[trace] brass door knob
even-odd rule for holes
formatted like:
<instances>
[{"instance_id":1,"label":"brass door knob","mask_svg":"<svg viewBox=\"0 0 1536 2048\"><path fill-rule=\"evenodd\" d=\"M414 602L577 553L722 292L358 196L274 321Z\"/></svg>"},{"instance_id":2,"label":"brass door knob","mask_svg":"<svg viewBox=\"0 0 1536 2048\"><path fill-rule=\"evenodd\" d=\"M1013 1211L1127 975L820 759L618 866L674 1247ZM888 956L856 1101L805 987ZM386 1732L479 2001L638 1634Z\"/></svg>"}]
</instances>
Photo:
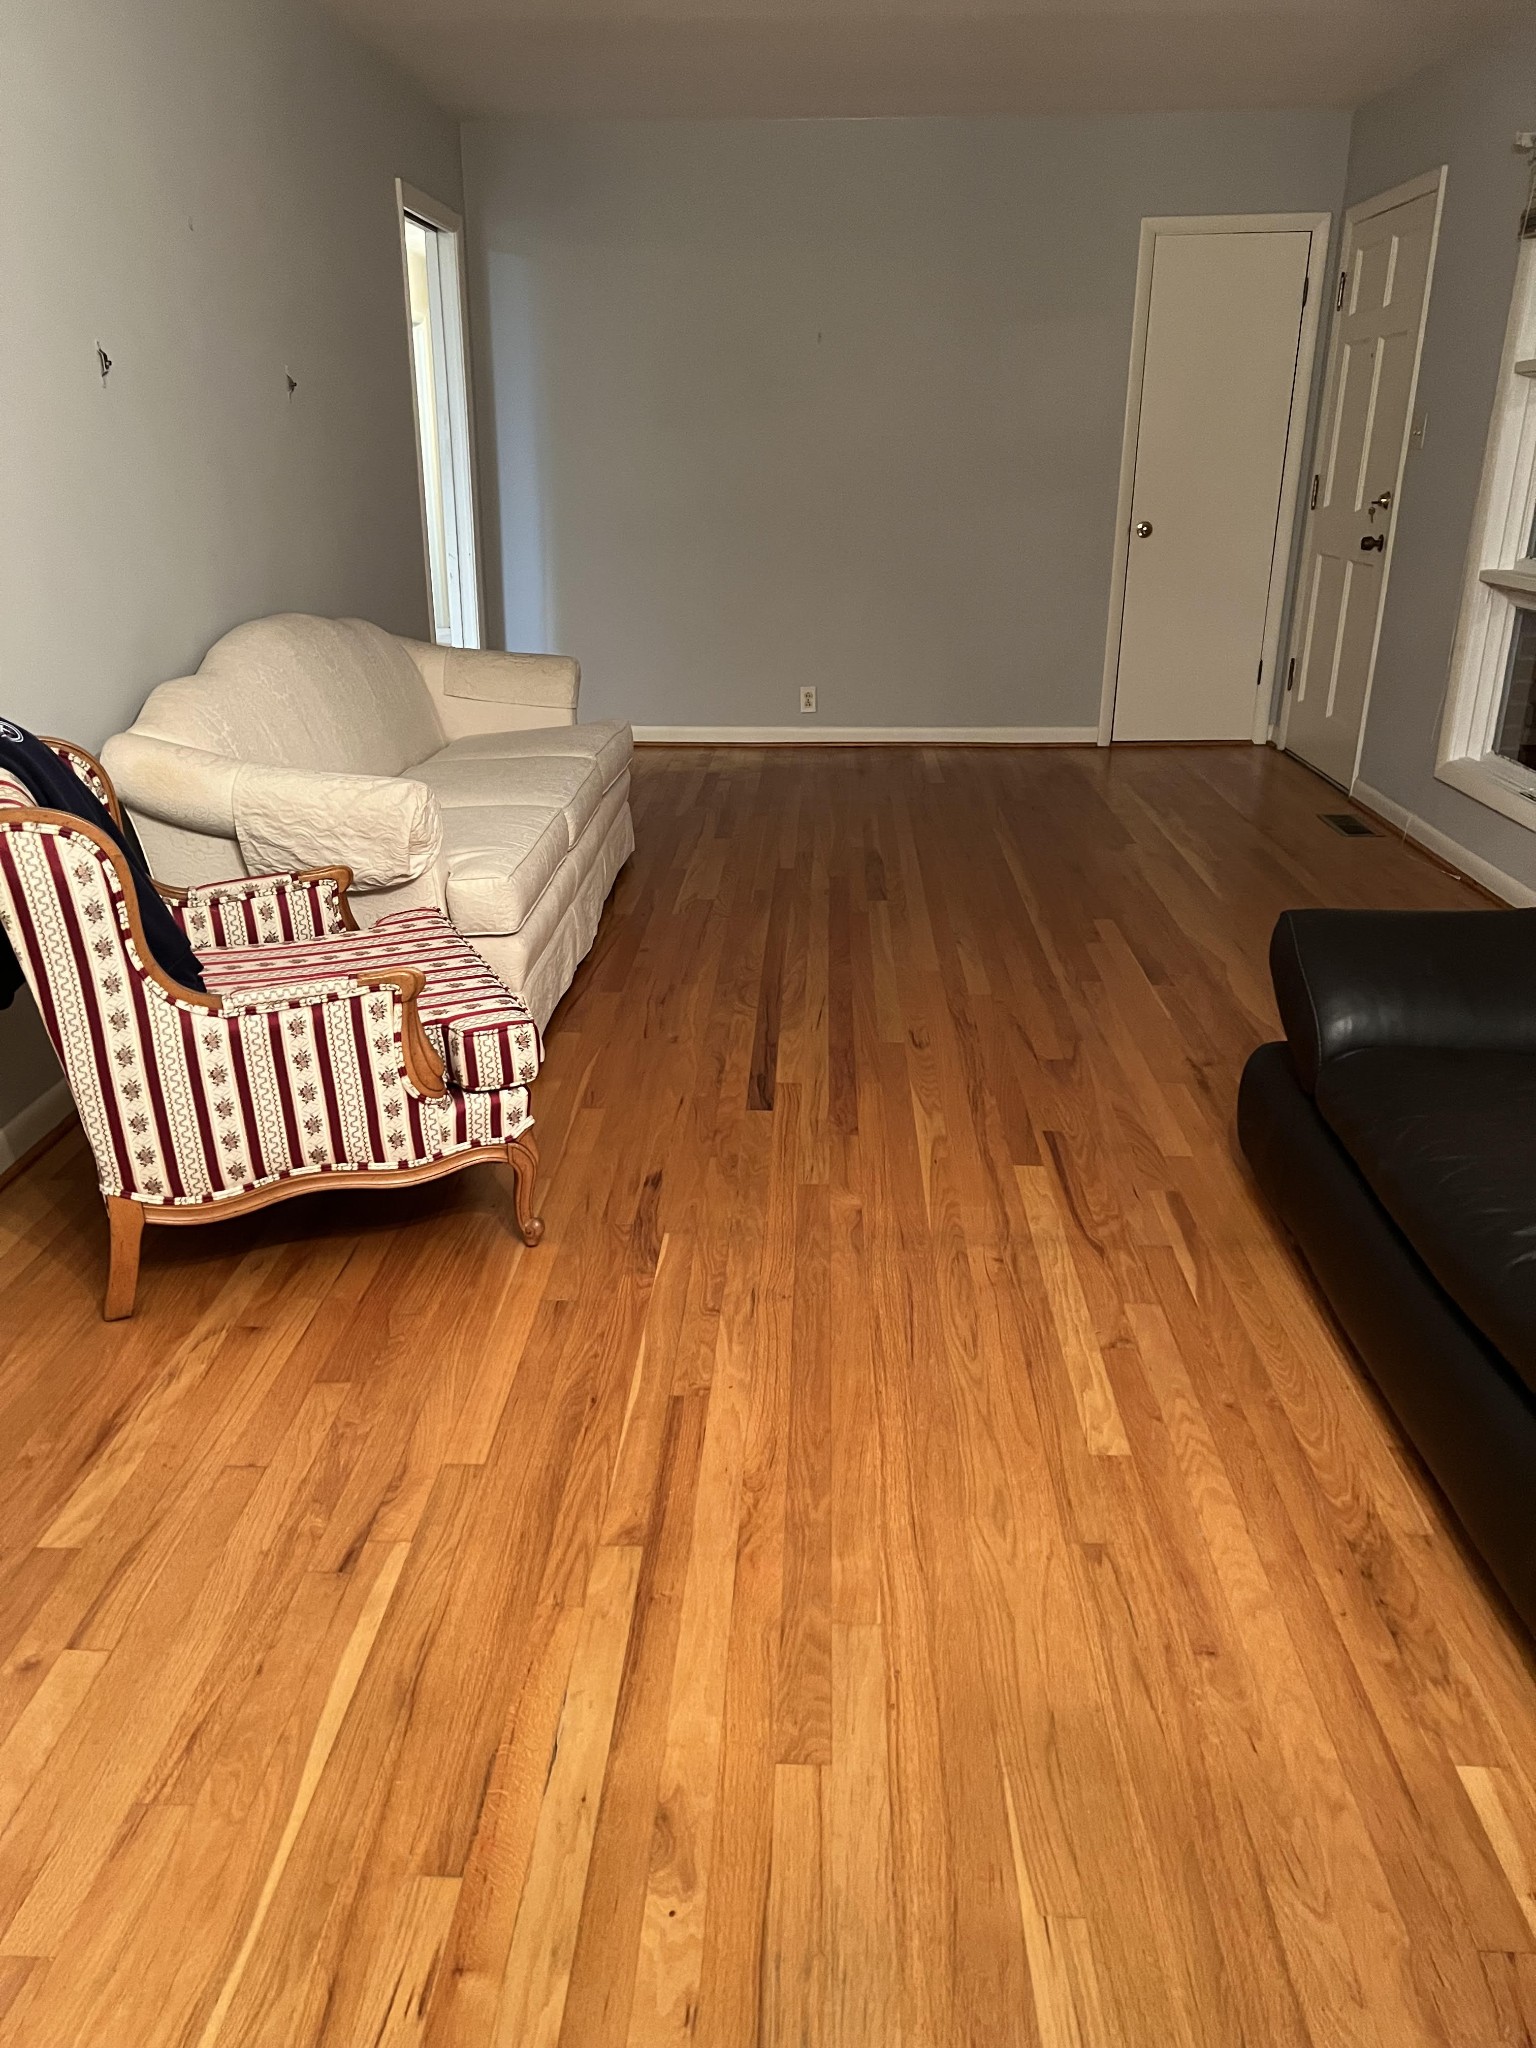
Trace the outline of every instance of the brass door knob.
<instances>
[{"instance_id":1,"label":"brass door knob","mask_svg":"<svg viewBox=\"0 0 1536 2048\"><path fill-rule=\"evenodd\" d=\"M1137 536L1143 538L1151 537L1154 529L1150 521L1141 520L1136 525L1134 530Z\"/></svg>"}]
</instances>

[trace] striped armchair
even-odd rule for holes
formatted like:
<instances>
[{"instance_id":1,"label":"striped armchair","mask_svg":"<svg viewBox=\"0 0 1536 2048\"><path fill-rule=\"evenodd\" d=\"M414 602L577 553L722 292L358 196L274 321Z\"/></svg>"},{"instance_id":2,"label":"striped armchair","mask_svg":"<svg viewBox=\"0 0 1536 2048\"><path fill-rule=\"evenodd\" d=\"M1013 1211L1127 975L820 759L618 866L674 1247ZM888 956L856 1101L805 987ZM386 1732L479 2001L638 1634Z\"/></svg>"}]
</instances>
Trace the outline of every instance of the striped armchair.
<instances>
[{"instance_id":1,"label":"striped armchair","mask_svg":"<svg viewBox=\"0 0 1536 2048\"><path fill-rule=\"evenodd\" d=\"M359 933L347 903L347 869L254 877L182 891L161 889L200 957L208 993L181 987L158 966L146 945L132 873L107 836L66 813L33 808L28 790L0 775L0 916L62 1065L95 1159L111 1232L104 1315L111 1321L132 1314L144 1223L199 1224L338 1183L389 1188L432 1179L484 1160L512 1167L518 1228L530 1246L543 1236L532 1202L537 1161L528 1099L540 1048L532 1018L437 911L403 912ZM101 764L68 742L47 742L121 823L117 797Z\"/></svg>"}]
</instances>

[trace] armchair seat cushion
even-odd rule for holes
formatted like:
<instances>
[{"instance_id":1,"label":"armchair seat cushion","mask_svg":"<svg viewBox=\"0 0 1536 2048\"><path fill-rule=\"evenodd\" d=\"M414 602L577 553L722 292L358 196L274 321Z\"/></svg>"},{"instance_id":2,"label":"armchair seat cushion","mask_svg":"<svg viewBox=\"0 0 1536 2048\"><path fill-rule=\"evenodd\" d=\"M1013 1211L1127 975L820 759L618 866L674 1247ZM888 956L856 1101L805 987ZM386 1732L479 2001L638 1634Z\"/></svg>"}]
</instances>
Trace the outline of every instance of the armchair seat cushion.
<instances>
[{"instance_id":1,"label":"armchair seat cushion","mask_svg":"<svg viewBox=\"0 0 1536 2048\"><path fill-rule=\"evenodd\" d=\"M422 1025L456 1088L476 1094L528 1087L538 1072L541 1053L538 1031L528 1011L438 910L425 908L392 913L364 932L333 934L318 940L214 947L201 955L207 987L219 993L311 983L412 968L425 972L426 985L417 1003Z\"/></svg>"},{"instance_id":2,"label":"armchair seat cushion","mask_svg":"<svg viewBox=\"0 0 1536 2048\"><path fill-rule=\"evenodd\" d=\"M600 795L608 792L629 768L633 751L632 729L625 721L603 720L583 724L474 735L454 740L433 757L434 763L560 758L595 765L601 781Z\"/></svg>"}]
</instances>

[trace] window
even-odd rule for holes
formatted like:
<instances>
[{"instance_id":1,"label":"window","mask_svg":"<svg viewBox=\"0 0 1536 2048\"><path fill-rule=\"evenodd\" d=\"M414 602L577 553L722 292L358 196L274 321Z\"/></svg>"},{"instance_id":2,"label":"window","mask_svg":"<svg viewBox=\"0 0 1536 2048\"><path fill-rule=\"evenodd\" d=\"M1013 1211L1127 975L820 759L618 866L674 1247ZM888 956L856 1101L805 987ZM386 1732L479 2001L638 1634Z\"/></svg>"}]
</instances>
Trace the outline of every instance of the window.
<instances>
[{"instance_id":1,"label":"window","mask_svg":"<svg viewBox=\"0 0 1536 2048\"><path fill-rule=\"evenodd\" d=\"M1536 830L1536 219L1528 215L1486 457L1437 767L1440 779Z\"/></svg>"},{"instance_id":2,"label":"window","mask_svg":"<svg viewBox=\"0 0 1536 2048\"><path fill-rule=\"evenodd\" d=\"M398 187L407 296L423 525L434 637L439 644L473 648L482 645L468 369L461 258L461 224L456 216L402 185Z\"/></svg>"}]
</instances>

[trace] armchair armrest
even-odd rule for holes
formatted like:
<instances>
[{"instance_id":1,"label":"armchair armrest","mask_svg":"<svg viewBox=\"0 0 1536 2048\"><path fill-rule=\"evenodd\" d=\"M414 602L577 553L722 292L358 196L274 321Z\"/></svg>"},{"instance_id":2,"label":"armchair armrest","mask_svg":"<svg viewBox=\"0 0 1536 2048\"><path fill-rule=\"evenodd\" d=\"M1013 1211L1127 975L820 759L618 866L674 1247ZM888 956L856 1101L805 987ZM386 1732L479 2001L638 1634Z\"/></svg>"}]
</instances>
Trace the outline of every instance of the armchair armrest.
<instances>
[{"instance_id":1,"label":"armchair armrest","mask_svg":"<svg viewBox=\"0 0 1536 2048\"><path fill-rule=\"evenodd\" d=\"M441 1098L447 1091L444 1066L421 1024L418 1000L427 983L423 971L408 968L341 978L333 981L290 984L227 993L219 1000L216 1012L219 1021L238 1026L240 1020L279 1011L303 1018L309 1027L323 1034L328 1012L337 1007L348 1012L355 997L372 993L394 997L371 1021L378 1027L372 1049L382 1063L374 1078L377 1084L401 1080L409 1093L425 1098ZM280 1087L288 1080L284 1071L275 1067ZM398 1048L391 1057L391 1039Z\"/></svg>"},{"instance_id":2,"label":"armchair armrest","mask_svg":"<svg viewBox=\"0 0 1536 2048\"><path fill-rule=\"evenodd\" d=\"M347 867L330 867L236 878L188 887L154 884L198 953L229 947L242 948L272 943L302 942L359 929L348 898L353 876Z\"/></svg>"},{"instance_id":3,"label":"armchair armrest","mask_svg":"<svg viewBox=\"0 0 1536 2048\"><path fill-rule=\"evenodd\" d=\"M425 643L406 643L430 691L440 720L450 739L486 732L568 725L576 722L580 685L580 664L566 656L449 648Z\"/></svg>"},{"instance_id":4,"label":"armchair armrest","mask_svg":"<svg viewBox=\"0 0 1536 2048\"><path fill-rule=\"evenodd\" d=\"M414 880L430 867L441 851L442 825L436 797L424 784L405 777L384 777L244 762L133 732L115 736L106 750L111 772L130 808L183 829L235 840L252 872L294 872L337 864L346 864L359 888L383 888Z\"/></svg>"},{"instance_id":5,"label":"armchair armrest","mask_svg":"<svg viewBox=\"0 0 1536 2048\"><path fill-rule=\"evenodd\" d=\"M1277 1002L1299 1079L1311 1093L1322 1065L1353 1050L1399 1048L1536 1052L1536 909L1438 912L1303 910L1283 913L1271 938L1270 967Z\"/></svg>"}]
</instances>

